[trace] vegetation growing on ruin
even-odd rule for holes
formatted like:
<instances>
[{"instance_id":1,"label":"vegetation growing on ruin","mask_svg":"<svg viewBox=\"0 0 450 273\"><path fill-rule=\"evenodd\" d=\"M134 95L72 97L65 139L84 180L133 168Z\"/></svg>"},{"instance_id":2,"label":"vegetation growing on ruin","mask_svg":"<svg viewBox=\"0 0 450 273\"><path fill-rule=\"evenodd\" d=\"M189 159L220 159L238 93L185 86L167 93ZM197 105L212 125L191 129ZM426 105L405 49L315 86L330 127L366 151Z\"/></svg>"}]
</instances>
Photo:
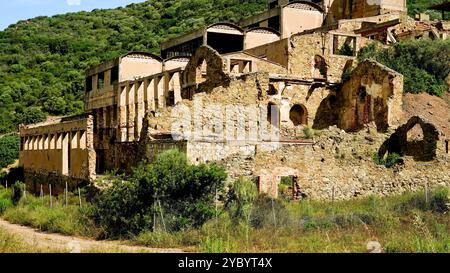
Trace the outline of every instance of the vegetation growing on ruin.
<instances>
[{"instance_id":1,"label":"vegetation growing on ruin","mask_svg":"<svg viewBox=\"0 0 450 273\"><path fill-rule=\"evenodd\" d=\"M424 92L441 97L448 88L446 80L450 72L450 40L431 40L426 39L422 40L413 40L400 42L388 48L384 48L375 43L373 43L361 49L358 56L359 62L368 58L372 58L394 70L404 75L404 91L410 93L420 93Z\"/></svg>"}]
</instances>

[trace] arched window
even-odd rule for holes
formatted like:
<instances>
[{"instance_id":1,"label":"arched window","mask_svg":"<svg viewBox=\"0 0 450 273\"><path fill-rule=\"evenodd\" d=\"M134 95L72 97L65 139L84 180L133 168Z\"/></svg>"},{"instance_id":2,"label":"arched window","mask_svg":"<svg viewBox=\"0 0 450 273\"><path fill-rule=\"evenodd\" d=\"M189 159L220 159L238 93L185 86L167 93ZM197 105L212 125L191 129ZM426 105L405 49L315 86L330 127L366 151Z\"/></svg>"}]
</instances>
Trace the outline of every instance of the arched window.
<instances>
[{"instance_id":1,"label":"arched window","mask_svg":"<svg viewBox=\"0 0 450 273\"><path fill-rule=\"evenodd\" d=\"M294 126L305 125L307 125L307 117L308 119L307 109L302 105L296 104L291 108L289 116L290 116L290 120L293 122Z\"/></svg>"}]
</instances>

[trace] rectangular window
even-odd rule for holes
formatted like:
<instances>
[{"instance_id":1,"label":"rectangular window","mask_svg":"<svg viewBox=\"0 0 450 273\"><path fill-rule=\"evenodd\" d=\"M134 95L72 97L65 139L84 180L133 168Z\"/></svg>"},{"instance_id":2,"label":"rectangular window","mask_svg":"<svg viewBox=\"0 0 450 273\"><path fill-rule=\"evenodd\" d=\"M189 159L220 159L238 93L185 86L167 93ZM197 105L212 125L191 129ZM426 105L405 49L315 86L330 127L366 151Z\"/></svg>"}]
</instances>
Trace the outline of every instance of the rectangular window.
<instances>
[{"instance_id":1,"label":"rectangular window","mask_svg":"<svg viewBox=\"0 0 450 273\"><path fill-rule=\"evenodd\" d=\"M104 82L105 74L106 73L102 72L98 74L97 86L97 90L100 90L104 88Z\"/></svg>"},{"instance_id":2,"label":"rectangular window","mask_svg":"<svg viewBox=\"0 0 450 273\"><path fill-rule=\"evenodd\" d=\"M114 85L118 83L119 79L119 68L120 67L116 66L112 68L111 73L111 80L110 85Z\"/></svg>"},{"instance_id":3,"label":"rectangular window","mask_svg":"<svg viewBox=\"0 0 450 273\"><path fill-rule=\"evenodd\" d=\"M334 35L333 38L333 55L352 56L356 56L356 37L339 35Z\"/></svg>"},{"instance_id":4,"label":"rectangular window","mask_svg":"<svg viewBox=\"0 0 450 273\"><path fill-rule=\"evenodd\" d=\"M94 77L90 76L86 78L85 87L86 85L86 91L88 92L92 91L93 87L92 89L92 82L93 78Z\"/></svg>"}]
</instances>

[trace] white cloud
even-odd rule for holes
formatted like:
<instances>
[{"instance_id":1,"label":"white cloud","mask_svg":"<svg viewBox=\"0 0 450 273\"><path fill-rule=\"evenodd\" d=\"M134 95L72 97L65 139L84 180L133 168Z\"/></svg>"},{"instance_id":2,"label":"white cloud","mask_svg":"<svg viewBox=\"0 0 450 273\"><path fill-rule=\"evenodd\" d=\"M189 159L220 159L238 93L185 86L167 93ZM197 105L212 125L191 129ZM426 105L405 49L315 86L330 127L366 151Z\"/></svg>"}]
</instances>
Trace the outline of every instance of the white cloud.
<instances>
[{"instance_id":1,"label":"white cloud","mask_svg":"<svg viewBox=\"0 0 450 273\"><path fill-rule=\"evenodd\" d=\"M66 1L69 6L73 6L77 5L77 6L81 5L81 0L66 0Z\"/></svg>"}]
</instances>

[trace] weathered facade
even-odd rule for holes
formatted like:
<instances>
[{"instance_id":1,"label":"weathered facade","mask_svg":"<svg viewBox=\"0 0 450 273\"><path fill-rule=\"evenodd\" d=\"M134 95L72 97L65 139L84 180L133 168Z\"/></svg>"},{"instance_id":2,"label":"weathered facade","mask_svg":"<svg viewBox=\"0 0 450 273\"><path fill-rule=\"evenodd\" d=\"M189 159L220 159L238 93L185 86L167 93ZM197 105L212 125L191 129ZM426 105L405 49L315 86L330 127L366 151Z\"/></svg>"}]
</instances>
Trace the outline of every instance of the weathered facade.
<instances>
[{"instance_id":1,"label":"weathered facade","mask_svg":"<svg viewBox=\"0 0 450 273\"><path fill-rule=\"evenodd\" d=\"M415 21L406 16L405 0L303 1L269 1L269 11L242 21L239 26L228 23L214 24L162 44L162 57L142 52L133 52L86 70L85 107L86 113L80 116L64 118L52 122L21 127L22 146L19 161L25 172L26 181L32 188L41 183L61 183L71 181L72 186L93 181L107 171L129 171L141 162L151 162L161 153L170 149L178 149L184 152L192 163L219 162L225 166L232 179L241 176L258 177L260 191L276 196L281 177L292 177L294 182L292 189L294 197L328 198L332 193L337 199L373 193L388 193L393 191L371 191L373 179L360 184L348 183L340 167L350 163L336 159L342 154L343 142L349 149L351 131L358 139L368 127L372 128L369 144L357 142L353 153L371 157L394 130L400 126L404 116L402 109L403 75L369 59L359 64L356 57L360 48L372 42L393 43L405 36L405 31L421 31ZM330 144L324 136L317 139L307 133L310 128L321 130L335 140ZM367 162L361 165L367 176L378 175ZM443 28L432 28L435 38L445 38ZM446 158L437 144L436 153L426 159ZM414 144L423 147L428 152L428 141ZM345 134L345 138L331 134L336 130ZM449 138L440 134L439 141ZM410 189L420 184L412 183Z\"/></svg>"}]
</instances>

